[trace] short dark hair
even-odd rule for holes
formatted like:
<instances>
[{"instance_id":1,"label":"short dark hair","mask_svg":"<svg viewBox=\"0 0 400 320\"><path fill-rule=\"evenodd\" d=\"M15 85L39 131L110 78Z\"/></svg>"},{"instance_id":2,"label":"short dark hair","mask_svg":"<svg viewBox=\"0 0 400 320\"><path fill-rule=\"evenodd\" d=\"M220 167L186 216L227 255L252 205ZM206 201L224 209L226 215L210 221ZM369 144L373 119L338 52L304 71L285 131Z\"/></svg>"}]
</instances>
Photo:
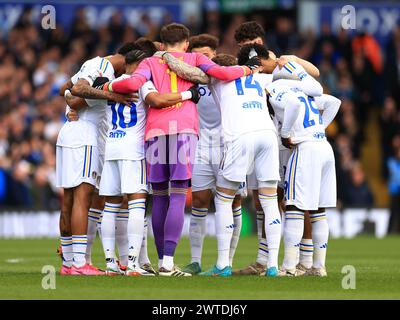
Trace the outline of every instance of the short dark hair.
<instances>
[{"instance_id":1,"label":"short dark hair","mask_svg":"<svg viewBox=\"0 0 400 320\"><path fill-rule=\"evenodd\" d=\"M255 44L250 44L242 46L240 49L237 55L239 65L243 65L251 58L252 58L251 54L250 54L253 49L257 55L258 58L269 59L269 52L265 46L259 44L253 43Z\"/></svg>"},{"instance_id":2,"label":"short dark hair","mask_svg":"<svg viewBox=\"0 0 400 320\"><path fill-rule=\"evenodd\" d=\"M221 66L232 66L237 65L237 60L233 55L227 54L218 54L211 60L213 61L217 64Z\"/></svg>"},{"instance_id":3,"label":"short dark hair","mask_svg":"<svg viewBox=\"0 0 400 320\"><path fill-rule=\"evenodd\" d=\"M135 43L136 44L139 46L140 50L144 51L148 57L152 56L157 50L157 49L154 43L150 40L144 37L140 37L142 38L137 39Z\"/></svg>"},{"instance_id":4,"label":"short dark hair","mask_svg":"<svg viewBox=\"0 0 400 320\"><path fill-rule=\"evenodd\" d=\"M213 50L216 50L219 45L219 39L216 37L212 35L208 34L202 34L190 37L189 42L189 51L190 51L195 48L209 47Z\"/></svg>"},{"instance_id":5,"label":"short dark hair","mask_svg":"<svg viewBox=\"0 0 400 320\"><path fill-rule=\"evenodd\" d=\"M133 50L137 50L140 49L135 42L126 42L128 43L124 43L117 51L117 53L122 55L124 56L129 52Z\"/></svg>"},{"instance_id":6,"label":"short dark hair","mask_svg":"<svg viewBox=\"0 0 400 320\"><path fill-rule=\"evenodd\" d=\"M131 50L133 51L129 51L125 56L125 63L128 65L140 62L148 56L144 51L140 50Z\"/></svg>"},{"instance_id":7,"label":"short dark hair","mask_svg":"<svg viewBox=\"0 0 400 320\"><path fill-rule=\"evenodd\" d=\"M264 41L265 33L264 28L258 23L255 21L249 21L241 24L235 31L234 37L236 42L239 43L248 40L253 40L259 37L261 37Z\"/></svg>"},{"instance_id":8,"label":"short dark hair","mask_svg":"<svg viewBox=\"0 0 400 320\"><path fill-rule=\"evenodd\" d=\"M190 33L189 29L185 26L182 24L175 23L171 23L162 27L160 33L160 38L162 42L162 43L172 45L182 42L189 39Z\"/></svg>"}]
</instances>

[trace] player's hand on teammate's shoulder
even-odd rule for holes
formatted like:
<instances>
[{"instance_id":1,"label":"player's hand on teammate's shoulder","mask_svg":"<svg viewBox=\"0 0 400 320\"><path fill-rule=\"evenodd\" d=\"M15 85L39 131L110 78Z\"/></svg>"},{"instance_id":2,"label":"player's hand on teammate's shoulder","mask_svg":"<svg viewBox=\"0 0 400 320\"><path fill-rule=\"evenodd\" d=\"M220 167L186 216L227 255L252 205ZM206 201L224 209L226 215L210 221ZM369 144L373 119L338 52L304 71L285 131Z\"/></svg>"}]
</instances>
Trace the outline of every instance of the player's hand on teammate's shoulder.
<instances>
[{"instance_id":1,"label":"player's hand on teammate's shoulder","mask_svg":"<svg viewBox=\"0 0 400 320\"><path fill-rule=\"evenodd\" d=\"M261 66L261 62L259 58L257 57L253 57L251 58L244 64L248 67L253 70L254 69L259 68L257 67Z\"/></svg>"},{"instance_id":2,"label":"player's hand on teammate's shoulder","mask_svg":"<svg viewBox=\"0 0 400 320\"><path fill-rule=\"evenodd\" d=\"M198 85L194 85L188 89L192 94L192 98L190 100L194 102L196 105L199 101L201 96L198 90Z\"/></svg>"},{"instance_id":3,"label":"player's hand on teammate's shoulder","mask_svg":"<svg viewBox=\"0 0 400 320\"><path fill-rule=\"evenodd\" d=\"M79 116L77 111L73 109L70 109L68 113L66 115L67 120L71 122L71 121L75 121L79 120Z\"/></svg>"},{"instance_id":4,"label":"player's hand on teammate's shoulder","mask_svg":"<svg viewBox=\"0 0 400 320\"><path fill-rule=\"evenodd\" d=\"M295 61L296 56L292 55L283 55L281 56L277 59L277 62L280 69L290 61Z\"/></svg>"},{"instance_id":5,"label":"player's hand on teammate's shoulder","mask_svg":"<svg viewBox=\"0 0 400 320\"><path fill-rule=\"evenodd\" d=\"M257 57L252 57L245 63L245 67L246 66L251 70L251 74L254 74L262 71L263 67L262 68L262 64L259 58Z\"/></svg>"},{"instance_id":6,"label":"player's hand on teammate's shoulder","mask_svg":"<svg viewBox=\"0 0 400 320\"><path fill-rule=\"evenodd\" d=\"M287 148L291 149L295 146L292 142L290 137L286 138L283 138L282 136L281 140L283 145Z\"/></svg>"}]
</instances>

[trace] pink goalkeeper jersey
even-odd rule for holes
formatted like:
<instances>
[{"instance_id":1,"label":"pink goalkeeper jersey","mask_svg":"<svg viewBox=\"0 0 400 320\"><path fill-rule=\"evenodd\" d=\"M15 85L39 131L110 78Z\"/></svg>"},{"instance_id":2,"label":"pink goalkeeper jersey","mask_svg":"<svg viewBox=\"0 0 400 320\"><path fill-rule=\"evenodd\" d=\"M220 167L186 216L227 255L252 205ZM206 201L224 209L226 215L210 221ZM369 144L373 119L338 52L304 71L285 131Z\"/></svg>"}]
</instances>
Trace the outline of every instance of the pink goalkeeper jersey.
<instances>
[{"instance_id":1,"label":"pink goalkeeper jersey","mask_svg":"<svg viewBox=\"0 0 400 320\"><path fill-rule=\"evenodd\" d=\"M150 57L142 61L135 72L130 78L118 81L112 82L112 91L120 93L131 93L137 91L146 81L151 80L159 93L172 93L186 91L194 84L182 79L172 72L165 61L156 57ZM150 107L147 117L145 133L145 141L157 136L181 133L187 133L198 134L198 115L196 106L190 99L170 107L159 109ZM192 66L197 66L209 75L224 81L231 81L241 77L247 73L249 69L238 66L226 67L222 67L216 64L202 54L197 53L169 52L173 55L181 59Z\"/></svg>"}]
</instances>

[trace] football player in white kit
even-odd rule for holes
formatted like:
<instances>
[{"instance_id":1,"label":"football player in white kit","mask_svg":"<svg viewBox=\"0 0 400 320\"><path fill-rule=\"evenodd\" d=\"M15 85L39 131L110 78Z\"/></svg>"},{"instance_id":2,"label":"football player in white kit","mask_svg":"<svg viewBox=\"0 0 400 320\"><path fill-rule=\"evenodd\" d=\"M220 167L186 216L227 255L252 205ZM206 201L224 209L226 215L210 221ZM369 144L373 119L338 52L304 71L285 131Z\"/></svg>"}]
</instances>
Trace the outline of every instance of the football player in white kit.
<instances>
[{"instance_id":1,"label":"football player in white kit","mask_svg":"<svg viewBox=\"0 0 400 320\"><path fill-rule=\"evenodd\" d=\"M108 128L105 152L105 161L100 184L100 195L107 197L103 213L102 228L107 229L107 233L102 232L102 240L107 264L106 271L107 275L115 275L120 274L115 259L115 226L116 216L122 205L122 195L127 195L129 215L127 228L128 240L128 264L125 275L130 276L153 276L154 274L142 269L139 264L139 257L143 236L145 211L148 188L144 144L144 132L148 105L158 108L171 106L188 99L198 101L198 91L190 91L179 93L159 94L150 80L139 89L139 100L128 106L116 103L111 104L107 110L107 116ZM117 79L124 79L134 72L141 61L148 56L143 50L133 50L126 55L126 73Z\"/></svg>"},{"instance_id":2,"label":"football player in white kit","mask_svg":"<svg viewBox=\"0 0 400 320\"><path fill-rule=\"evenodd\" d=\"M85 100L88 106L79 109L77 121L67 122L60 131L57 142L57 186L65 189L60 221L61 242L63 258L63 266L60 274L87 275L103 274L87 260L88 224L88 213L92 199L93 191L101 171L99 163L101 150L101 142L99 126L104 123L105 110L108 99L124 103L130 103L132 97L105 93L97 94L96 100ZM76 101L78 105L82 106L81 99L72 97L69 89L78 82L84 82L88 92L96 92L97 90L91 87L99 76L113 79L115 75L119 75L124 71L125 65L123 54L119 53L107 58L96 57L85 62L78 73L60 89L60 93L65 95L71 105ZM94 225L96 231L97 227L97 221Z\"/></svg>"},{"instance_id":3,"label":"football player in white kit","mask_svg":"<svg viewBox=\"0 0 400 320\"><path fill-rule=\"evenodd\" d=\"M257 258L255 262L244 268L239 270L234 270L232 274L241 275L259 275L264 273L268 254L268 248L266 243L264 227L264 214L258 200L257 185L252 185L252 182L246 186L253 191L254 203L257 215L257 231L259 243ZM240 48L250 44L257 44L265 47L266 33L261 25L255 21L248 21L241 24L235 31L235 40ZM276 59L275 67L273 73L277 73L278 70L282 68L290 61L299 63L308 73L314 77L319 77L319 70L311 63L294 55L284 55ZM279 147L280 169L281 179L278 185L278 198L281 208L283 207L283 191L284 169L282 165L290 155L291 151L279 143ZM310 242L312 248L311 233L310 229L305 227L305 233L301 243L301 249L300 260L303 264L307 264L310 254ZM270 60L275 56L270 50Z\"/></svg>"},{"instance_id":4,"label":"football player in white kit","mask_svg":"<svg viewBox=\"0 0 400 320\"><path fill-rule=\"evenodd\" d=\"M275 267L277 273L277 259L280 237L280 218L276 196L276 184L279 179L278 148L276 130L268 112L264 88L271 80L272 76L261 74L255 74L229 82L213 80L210 87L215 100L221 109L222 124L224 139L224 154L220 164L220 170L218 175L215 199L216 213L216 228L218 247L218 257L216 265L212 268L199 274L206 276L230 276L232 271L229 259L230 243L232 236L233 228L232 203L241 182L245 180L248 174L256 175L259 184L260 200L266 215L267 240L270 247L270 268ZM220 65L233 65L237 64L235 57L228 55L219 55L213 60ZM263 165L268 162L268 166Z\"/></svg>"},{"instance_id":5,"label":"football player in white kit","mask_svg":"<svg viewBox=\"0 0 400 320\"><path fill-rule=\"evenodd\" d=\"M293 152L287 164L288 168L285 178L285 191L286 205L284 235L285 252L281 275L297 276L305 274L307 275L326 276L325 261L329 232L325 208L336 207L336 185L335 162L333 151L325 135L325 130L337 114L340 106L340 100L332 96L324 94L319 96L304 92L297 83L290 80L276 80L266 88L270 96L270 104L283 116L281 130L282 143L289 148L293 148ZM299 246L303 233L305 211L309 211L312 225L312 238L314 245L313 267L308 271L296 269L297 258L299 251ZM302 77L311 77L306 75Z\"/></svg>"},{"instance_id":6,"label":"football player in white kit","mask_svg":"<svg viewBox=\"0 0 400 320\"><path fill-rule=\"evenodd\" d=\"M271 81L273 75L261 74L256 74L228 83L215 82L211 87L213 94L221 107L222 119L222 126L224 131L225 149L224 157L221 163L220 172L217 183L217 193L215 199L217 211L216 216L218 244L219 248L217 265L204 275L229 275L231 269L226 266L226 239L230 238L229 225L230 221L225 212L227 204L232 201L232 192L237 186L241 178L248 176L248 181L256 181L259 193L259 199L265 215L265 230L267 243L269 251L266 276L278 276L278 255L281 231L281 223L277 200L277 183L279 179L279 153L276 129L270 116L267 106L265 88ZM262 71L269 73L275 68L275 59L269 59L269 54L263 46L251 45L256 53L264 54ZM248 58L248 49L245 45L241 50L246 53ZM304 69L298 66L298 72L305 73ZM247 59L240 59L238 63L243 64ZM308 79L300 75L299 77L307 81ZM239 57L244 58L243 54L239 53ZM236 91L236 97L231 93Z\"/></svg>"},{"instance_id":7,"label":"football player in white kit","mask_svg":"<svg viewBox=\"0 0 400 320\"><path fill-rule=\"evenodd\" d=\"M251 30L257 30L255 22L243 23L243 29L239 26L238 31L239 39L244 39L238 55L239 63L244 63L247 59L252 58L248 63L254 60L260 59L263 66L263 73L272 74L276 76L284 77L291 76L296 72L292 66L299 65L303 67L309 74L318 76L319 72L317 68L309 62L294 56L283 56L276 58L275 54L264 47L260 36L254 37L260 34L260 30L256 33L251 33ZM247 187L253 191L254 202L257 212L257 230L259 241L258 253L256 262L240 270L234 270L232 274L243 275L254 275L261 274L267 263L268 257L268 246L265 237L265 230L263 230L264 222L264 212L258 210L260 206L258 199L257 181L254 177L247 180ZM291 153L291 150L283 146L279 138L279 167L280 179L278 185L278 200L280 205L280 209L284 208L284 174L287 161ZM304 264L310 260L312 261L312 250L310 250L310 242L312 248L311 231L306 227L304 237L302 240L301 248L305 247L307 250L301 250L300 261ZM272 118L277 128L276 118Z\"/></svg>"}]
</instances>

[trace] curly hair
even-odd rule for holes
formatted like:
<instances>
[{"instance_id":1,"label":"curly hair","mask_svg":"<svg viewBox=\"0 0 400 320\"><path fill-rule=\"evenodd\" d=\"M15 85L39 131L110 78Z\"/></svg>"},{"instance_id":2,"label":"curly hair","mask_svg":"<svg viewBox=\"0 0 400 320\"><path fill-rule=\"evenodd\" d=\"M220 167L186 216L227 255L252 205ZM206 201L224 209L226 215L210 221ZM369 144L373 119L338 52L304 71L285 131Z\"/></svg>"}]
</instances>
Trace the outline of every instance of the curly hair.
<instances>
[{"instance_id":1,"label":"curly hair","mask_svg":"<svg viewBox=\"0 0 400 320\"><path fill-rule=\"evenodd\" d=\"M240 25L235 31L234 37L237 43L240 43L247 40L253 40L259 37L263 39L265 37L265 33L264 29L260 24L255 21L248 21L250 22L245 22Z\"/></svg>"}]
</instances>

